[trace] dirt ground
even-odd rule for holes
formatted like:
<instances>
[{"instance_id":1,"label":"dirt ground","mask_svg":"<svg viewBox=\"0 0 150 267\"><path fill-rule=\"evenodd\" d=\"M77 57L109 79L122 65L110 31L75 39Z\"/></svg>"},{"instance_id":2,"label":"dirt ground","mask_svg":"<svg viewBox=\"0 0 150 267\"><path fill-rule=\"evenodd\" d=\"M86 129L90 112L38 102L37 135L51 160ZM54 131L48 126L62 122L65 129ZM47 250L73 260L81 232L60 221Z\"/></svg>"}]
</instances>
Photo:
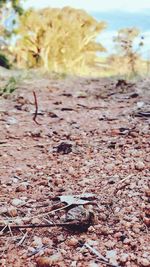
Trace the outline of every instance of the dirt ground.
<instances>
[{"instance_id":1,"label":"dirt ground","mask_svg":"<svg viewBox=\"0 0 150 267\"><path fill-rule=\"evenodd\" d=\"M150 219L150 101L150 80L141 80L134 84L121 80L109 79L67 78L62 80L52 79L40 79L25 81L15 92L6 99L1 96L0 103L0 253L0 265L8 267L46 267L50 266L75 267L126 266L130 267L141 266L150 266L150 237L149 233ZM36 120L38 124L33 120L35 109L33 90L36 94L38 105L38 114ZM18 228L22 225L30 228Z\"/></svg>"}]
</instances>

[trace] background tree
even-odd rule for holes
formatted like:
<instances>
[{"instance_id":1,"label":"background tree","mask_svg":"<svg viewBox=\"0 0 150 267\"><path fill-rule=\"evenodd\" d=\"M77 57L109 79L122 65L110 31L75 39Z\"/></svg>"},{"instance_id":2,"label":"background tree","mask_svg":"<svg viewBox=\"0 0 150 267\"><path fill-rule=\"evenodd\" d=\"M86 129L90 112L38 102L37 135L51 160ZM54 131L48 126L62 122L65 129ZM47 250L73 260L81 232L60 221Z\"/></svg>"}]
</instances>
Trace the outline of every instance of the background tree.
<instances>
[{"instance_id":1,"label":"background tree","mask_svg":"<svg viewBox=\"0 0 150 267\"><path fill-rule=\"evenodd\" d=\"M0 65L5 67L9 69L10 65L7 57L9 56L10 52L9 50L10 40L14 32L14 29L16 24L18 20L18 17L23 14L23 9L21 5L22 2L19 0L0 0Z\"/></svg>"},{"instance_id":2,"label":"background tree","mask_svg":"<svg viewBox=\"0 0 150 267\"><path fill-rule=\"evenodd\" d=\"M140 32L138 29L134 28L126 28L118 31L118 33L116 37L114 37L114 41L117 52L117 55L113 55L112 58L116 64L118 69L122 72L123 70L133 76L134 75L136 75L138 71L138 66L141 59L140 53L140 49L144 44L142 38L142 36L140 42L136 45L135 46L135 42L138 36L139 37Z\"/></svg>"},{"instance_id":3,"label":"background tree","mask_svg":"<svg viewBox=\"0 0 150 267\"><path fill-rule=\"evenodd\" d=\"M17 43L16 50L17 60L20 65L27 67L43 67L44 70L57 72L83 74L89 72L89 66L94 64L97 57L97 52L105 51L105 48L101 44L96 42L96 38L99 34L106 26L104 22L98 22L84 11L75 9L68 7L62 9L54 8L53 9L49 8L40 10L36 10L30 9L21 16L18 31L20 37Z\"/></svg>"}]
</instances>

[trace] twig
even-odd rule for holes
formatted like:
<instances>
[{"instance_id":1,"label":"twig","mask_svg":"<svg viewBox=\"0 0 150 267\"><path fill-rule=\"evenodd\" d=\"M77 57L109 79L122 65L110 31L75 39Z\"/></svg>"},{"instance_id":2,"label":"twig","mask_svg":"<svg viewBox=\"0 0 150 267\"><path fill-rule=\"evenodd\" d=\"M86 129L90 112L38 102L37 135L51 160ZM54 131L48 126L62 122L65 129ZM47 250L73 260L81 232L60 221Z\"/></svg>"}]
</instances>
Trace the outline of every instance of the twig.
<instances>
[{"instance_id":1,"label":"twig","mask_svg":"<svg viewBox=\"0 0 150 267\"><path fill-rule=\"evenodd\" d=\"M0 235L2 235L5 230L6 228L7 230L8 231L7 227L8 229L8 225L4 225L6 226L0 226Z\"/></svg>"},{"instance_id":2,"label":"twig","mask_svg":"<svg viewBox=\"0 0 150 267\"><path fill-rule=\"evenodd\" d=\"M37 217L39 218L40 217L46 216L50 214L58 211L63 210L71 206L71 204L69 204L60 208L54 209L56 210L51 210L51 211L40 214L34 216L29 219L31 219Z\"/></svg>"},{"instance_id":3,"label":"twig","mask_svg":"<svg viewBox=\"0 0 150 267\"><path fill-rule=\"evenodd\" d=\"M57 227L68 227L76 225L80 225L81 223L76 221L72 221L68 223L62 223L46 224L39 224L35 225L37 224L33 225L35 224L21 225L9 225L3 226L5 225L0 225L0 230L3 230L3 232L9 231L11 226L11 230L23 229L34 228L42 228Z\"/></svg>"},{"instance_id":4,"label":"twig","mask_svg":"<svg viewBox=\"0 0 150 267\"><path fill-rule=\"evenodd\" d=\"M115 185L115 190L114 191L115 194L117 191L125 187L127 184L124 184L124 185L122 183L123 183L129 179L131 179L133 177L133 174L129 175L126 177L117 182ZM120 185L121 183L122 185ZM120 186L119 185L120 185ZM119 187L118 187L119 186Z\"/></svg>"},{"instance_id":5,"label":"twig","mask_svg":"<svg viewBox=\"0 0 150 267\"><path fill-rule=\"evenodd\" d=\"M3 140L5 141L1 140L3 141L0 141L0 145L5 144L9 141Z\"/></svg>"},{"instance_id":6,"label":"twig","mask_svg":"<svg viewBox=\"0 0 150 267\"><path fill-rule=\"evenodd\" d=\"M109 260L101 254L95 249L88 244L89 243L84 243L84 246L90 250L91 250L93 254L95 254L98 258L104 260L102 261L108 262Z\"/></svg>"},{"instance_id":7,"label":"twig","mask_svg":"<svg viewBox=\"0 0 150 267\"><path fill-rule=\"evenodd\" d=\"M49 246L47 245L40 247L37 248L33 251L28 254L28 257L30 257L34 255L35 255L41 251L42 251Z\"/></svg>"},{"instance_id":8,"label":"twig","mask_svg":"<svg viewBox=\"0 0 150 267\"><path fill-rule=\"evenodd\" d=\"M99 262L103 263L109 266L116 267L121 267L119 265L115 265L110 263L108 258L107 258L102 255L94 248L87 243L82 244L87 248L94 254L98 257Z\"/></svg>"},{"instance_id":9,"label":"twig","mask_svg":"<svg viewBox=\"0 0 150 267\"><path fill-rule=\"evenodd\" d=\"M9 230L11 236L13 237L13 234L11 229L11 225L9 223L7 226Z\"/></svg>"},{"instance_id":10,"label":"twig","mask_svg":"<svg viewBox=\"0 0 150 267\"><path fill-rule=\"evenodd\" d=\"M17 246L20 246L24 241L27 236L28 232L26 232L18 243Z\"/></svg>"},{"instance_id":11,"label":"twig","mask_svg":"<svg viewBox=\"0 0 150 267\"><path fill-rule=\"evenodd\" d=\"M34 100L35 108L35 112L33 117L33 121L37 124L40 125L40 123L38 123L36 119L38 114L38 106L37 97L35 91L33 91Z\"/></svg>"}]
</instances>

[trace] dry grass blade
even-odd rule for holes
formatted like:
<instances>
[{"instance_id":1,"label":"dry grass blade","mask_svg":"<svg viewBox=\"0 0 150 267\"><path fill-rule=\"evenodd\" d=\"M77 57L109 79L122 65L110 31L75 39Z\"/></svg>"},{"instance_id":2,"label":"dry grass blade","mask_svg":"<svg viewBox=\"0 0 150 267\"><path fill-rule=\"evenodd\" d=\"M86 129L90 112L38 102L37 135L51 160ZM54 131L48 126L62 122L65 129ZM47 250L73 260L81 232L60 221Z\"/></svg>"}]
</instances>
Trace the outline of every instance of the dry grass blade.
<instances>
[{"instance_id":1,"label":"dry grass blade","mask_svg":"<svg viewBox=\"0 0 150 267\"><path fill-rule=\"evenodd\" d=\"M97 256L100 262L104 263L109 266L116 267L121 267L118 265L114 265L110 263L109 264L109 260L101 254L94 248L89 245L88 243L84 243L84 246L90 250L91 252Z\"/></svg>"}]
</instances>

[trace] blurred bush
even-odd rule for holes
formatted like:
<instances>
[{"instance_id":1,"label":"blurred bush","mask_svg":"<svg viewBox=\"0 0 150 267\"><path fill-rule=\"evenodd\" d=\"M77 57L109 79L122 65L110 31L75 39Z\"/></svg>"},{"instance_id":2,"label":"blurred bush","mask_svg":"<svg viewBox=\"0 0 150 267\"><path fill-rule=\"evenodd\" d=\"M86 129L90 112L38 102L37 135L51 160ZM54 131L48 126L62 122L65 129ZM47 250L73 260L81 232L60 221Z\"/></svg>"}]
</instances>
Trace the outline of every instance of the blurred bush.
<instances>
[{"instance_id":1,"label":"blurred bush","mask_svg":"<svg viewBox=\"0 0 150 267\"><path fill-rule=\"evenodd\" d=\"M130 77L134 77L142 73L142 72L146 72L147 66L147 62L143 60L140 54L141 50L139 49L144 45L144 41L142 36L140 39L140 32L138 28L132 27L133 28L128 28L120 29L116 37L114 37L114 42L116 50L116 53L112 55L108 58L108 60L113 69L116 74L122 75L126 75ZM135 44L137 37L141 40L135 45Z\"/></svg>"},{"instance_id":2,"label":"blurred bush","mask_svg":"<svg viewBox=\"0 0 150 267\"><path fill-rule=\"evenodd\" d=\"M100 43L96 42L96 38L99 34L107 25L103 22L98 22L84 11L75 9L68 7L62 9L54 8L48 8L40 10L35 10L31 9L27 11L20 17L20 21L17 33L19 36L14 50L16 57L16 62L19 67L31 68L40 67L45 71L51 72L77 74L86 74L90 73L90 66L94 66L97 59L97 52L105 51L105 48Z\"/></svg>"},{"instance_id":3,"label":"blurred bush","mask_svg":"<svg viewBox=\"0 0 150 267\"><path fill-rule=\"evenodd\" d=\"M9 59L12 60L11 52L9 48L11 40L11 38L14 32L14 29L16 25L19 18L19 16L23 14L23 10L21 6L21 1L19 0L0 0L0 66L7 68L10 68L11 64L9 63Z\"/></svg>"}]
</instances>

